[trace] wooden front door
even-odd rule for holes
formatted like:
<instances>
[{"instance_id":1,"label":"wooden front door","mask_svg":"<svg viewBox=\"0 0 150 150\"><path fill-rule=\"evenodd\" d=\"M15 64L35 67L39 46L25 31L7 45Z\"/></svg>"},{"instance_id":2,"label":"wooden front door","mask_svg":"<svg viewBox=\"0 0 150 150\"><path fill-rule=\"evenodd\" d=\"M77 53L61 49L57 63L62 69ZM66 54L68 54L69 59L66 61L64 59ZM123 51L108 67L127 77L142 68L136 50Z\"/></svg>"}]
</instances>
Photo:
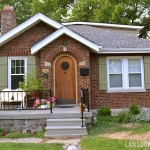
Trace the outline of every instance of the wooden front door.
<instances>
[{"instance_id":1,"label":"wooden front door","mask_svg":"<svg viewBox=\"0 0 150 150\"><path fill-rule=\"evenodd\" d=\"M55 67L55 88L56 92L57 104L75 104L76 102L76 81L75 74L76 76L75 69L75 63L73 59L71 57L67 56L61 56L56 60Z\"/></svg>"}]
</instances>

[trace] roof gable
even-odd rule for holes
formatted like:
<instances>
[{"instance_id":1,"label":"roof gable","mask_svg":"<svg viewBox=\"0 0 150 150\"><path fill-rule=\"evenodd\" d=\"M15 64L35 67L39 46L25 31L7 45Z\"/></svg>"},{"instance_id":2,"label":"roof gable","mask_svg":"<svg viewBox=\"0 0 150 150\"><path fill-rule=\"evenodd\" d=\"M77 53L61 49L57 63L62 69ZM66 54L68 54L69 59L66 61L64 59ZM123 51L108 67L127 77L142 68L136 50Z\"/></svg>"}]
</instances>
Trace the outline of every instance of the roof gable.
<instances>
[{"instance_id":1,"label":"roof gable","mask_svg":"<svg viewBox=\"0 0 150 150\"><path fill-rule=\"evenodd\" d=\"M37 24L41 21L56 29L58 29L62 27L62 25L46 16L40 13L39 13L35 15L23 23L19 25L13 29L1 36L0 37L0 46L4 44L9 41L15 37L19 35L30 28Z\"/></svg>"},{"instance_id":2,"label":"roof gable","mask_svg":"<svg viewBox=\"0 0 150 150\"><path fill-rule=\"evenodd\" d=\"M64 34L67 35L72 38L76 40L90 48L95 52L98 52L99 50L99 48L100 46L83 37L76 33L65 27L63 27L53 33L51 34L47 37L39 42L33 46L31 48L31 54L35 54L36 53L41 49L47 45L52 42L56 39L60 37L60 36Z\"/></svg>"}]
</instances>

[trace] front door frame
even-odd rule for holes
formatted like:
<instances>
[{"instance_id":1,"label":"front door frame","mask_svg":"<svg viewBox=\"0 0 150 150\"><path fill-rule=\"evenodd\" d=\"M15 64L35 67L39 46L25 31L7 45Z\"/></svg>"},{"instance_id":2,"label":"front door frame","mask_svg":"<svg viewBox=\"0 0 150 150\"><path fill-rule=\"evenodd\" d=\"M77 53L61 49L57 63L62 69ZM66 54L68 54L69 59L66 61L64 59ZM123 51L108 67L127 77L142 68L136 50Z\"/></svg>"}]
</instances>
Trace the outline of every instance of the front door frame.
<instances>
[{"instance_id":1,"label":"front door frame","mask_svg":"<svg viewBox=\"0 0 150 150\"><path fill-rule=\"evenodd\" d=\"M58 56L54 61L54 73L53 71L54 77L54 85L53 83L54 87L54 95L56 95L56 88L55 83L56 85L55 76L55 70L56 66L55 68L56 64L55 66L57 60L62 57L64 56L69 57L74 61L75 65L75 87L76 93L75 91L76 95L75 93L76 97L76 104L78 104L78 89L77 76L77 63L75 59L73 58L75 57L73 57L68 54L62 54ZM56 96L56 98L57 98L57 97Z\"/></svg>"}]
</instances>

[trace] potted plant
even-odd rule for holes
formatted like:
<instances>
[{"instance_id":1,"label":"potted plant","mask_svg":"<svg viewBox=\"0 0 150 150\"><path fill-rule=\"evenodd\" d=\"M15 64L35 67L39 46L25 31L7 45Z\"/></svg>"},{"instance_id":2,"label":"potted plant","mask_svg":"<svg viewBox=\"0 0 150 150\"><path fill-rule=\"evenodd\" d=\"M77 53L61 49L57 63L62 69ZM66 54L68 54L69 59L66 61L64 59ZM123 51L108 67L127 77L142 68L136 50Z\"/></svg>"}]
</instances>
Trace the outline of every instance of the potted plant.
<instances>
[{"instance_id":1,"label":"potted plant","mask_svg":"<svg viewBox=\"0 0 150 150\"><path fill-rule=\"evenodd\" d=\"M37 98L34 102L33 108L41 108L42 109L47 108L48 101L44 99L41 99Z\"/></svg>"},{"instance_id":2,"label":"potted plant","mask_svg":"<svg viewBox=\"0 0 150 150\"><path fill-rule=\"evenodd\" d=\"M36 74L34 73L30 73L32 74L29 74L25 77L23 82L19 82L19 88L25 90L23 91L28 91L28 94L33 96L30 97L37 98L38 96L38 90L42 90L44 85L44 81L41 79L37 78Z\"/></svg>"},{"instance_id":3,"label":"potted plant","mask_svg":"<svg viewBox=\"0 0 150 150\"><path fill-rule=\"evenodd\" d=\"M48 102L47 105L49 109L51 107L51 103L52 103L52 107L55 107L56 103L56 99L53 95L52 97L47 99Z\"/></svg>"},{"instance_id":4,"label":"potted plant","mask_svg":"<svg viewBox=\"0 0 150 150\"><path fill-rule=\"evenodd\" d=\"M51 103L52 103L52 107L55 107L56 102L56 98L54 97L50 97L52 98L45 99L41 99L37 98L34 102L33 108L40 108L44 109L45 108L50 108Z\"/></svg>"}]
</instances>

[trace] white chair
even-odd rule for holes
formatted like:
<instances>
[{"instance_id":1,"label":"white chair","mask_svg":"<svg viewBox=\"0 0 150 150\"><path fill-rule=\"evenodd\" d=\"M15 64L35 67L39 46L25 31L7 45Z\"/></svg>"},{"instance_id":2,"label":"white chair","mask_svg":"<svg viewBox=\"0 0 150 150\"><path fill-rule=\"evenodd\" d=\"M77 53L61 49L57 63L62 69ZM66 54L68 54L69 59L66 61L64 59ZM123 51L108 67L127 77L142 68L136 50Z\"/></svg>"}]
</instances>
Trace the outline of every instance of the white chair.
<instances>
[{"instance_id":1,"label":"white chair","mask_svg":"<svg viewBox=\"0 0 150 150\"><path fill-rule=\"evenodd\" d=\"M21 102L21 108L24 108L25 106L25 99L26 93L21 89L15 89L17 90L13 91L13 101L16 102Z\"/></svg>"},{"instance_id":2,"label":"white chair","mask_svg":"<svg viewBox=\"0 0 150 150\"><path fill-rule=\"evenodd\" d=\"M21 104L21 108L24 108L25 106L25 99L26 93L22 91L24 90L20 89L12 90L7 88L5 89L3 89L0 94L0 105L3 109L3 103L6 102L20 102Z\"/></svg>"},{"instance_id":3,"label":"white chair","mask_svg":"<svg viewBox=\"0 0 150 150\"><path fill-rule=\"evenodd\" d=\"M7 88L5 90L4 88L0 94L0 99L1 107L3 107L3 103L6 102L12 102L13 95L11 90Z\"/></svg>"}]
</instances>

